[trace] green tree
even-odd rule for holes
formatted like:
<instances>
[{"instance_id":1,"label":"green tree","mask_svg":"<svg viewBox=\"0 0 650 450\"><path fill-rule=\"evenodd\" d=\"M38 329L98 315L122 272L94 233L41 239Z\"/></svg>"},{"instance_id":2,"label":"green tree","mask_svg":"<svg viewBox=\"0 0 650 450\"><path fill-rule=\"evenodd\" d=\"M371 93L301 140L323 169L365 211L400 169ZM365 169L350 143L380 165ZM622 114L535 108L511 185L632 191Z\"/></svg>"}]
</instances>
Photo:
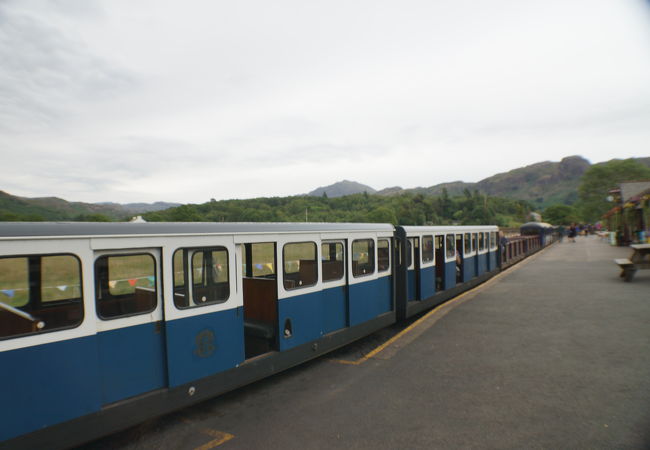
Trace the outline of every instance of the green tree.
<instances>
[{"instance_id":1,"label":"green tree","mask_svg":"<svg viewBox=\"0 0 650 450\"><path fill-rule=\"evenodd\" d=\"M590 222L595 222L606 212L611 208L612 204L607 202L608 191L614 188L620 183L626 181L631 181L646 180L650 179L650 168L632 159L614 160L605 163L591 166L582 176L578 190L579 196L578 208L583 220Z\"/></svg>"},{"instance_id":2,"label":"green tree","mask_svg":"<svg viewBox=\"0 0 650 450\"><path fill-rule=\"evenodd\" d=\"M99 213L90 213L88 214L81 214L75 217L74 221L91 222L112 222L111 218L103 214Z\"/></svg>"},{"instance_id":3,"label":"green tree","mask_svg":"<svg viewBox=\"0 0 650 450\"><path fill-rule=\"evenodd\" d=\"M371 211L366 217L368 221L372 223L388 223L397 224L397 218L393 210L385 206L381 206Z\"/></svg>"},{"instance_id":4,"label":"green tree","mask_svg":"<svg viewBox=\"0 0 650 450\"><path fill-rule=\"evenodd\" d=\"M543 210L543 220L554 225L569 225L573 222L578 222L579 220L578 214L575 208L571 206L565 205L552 205Z\"/></svg>"}]
</instances>

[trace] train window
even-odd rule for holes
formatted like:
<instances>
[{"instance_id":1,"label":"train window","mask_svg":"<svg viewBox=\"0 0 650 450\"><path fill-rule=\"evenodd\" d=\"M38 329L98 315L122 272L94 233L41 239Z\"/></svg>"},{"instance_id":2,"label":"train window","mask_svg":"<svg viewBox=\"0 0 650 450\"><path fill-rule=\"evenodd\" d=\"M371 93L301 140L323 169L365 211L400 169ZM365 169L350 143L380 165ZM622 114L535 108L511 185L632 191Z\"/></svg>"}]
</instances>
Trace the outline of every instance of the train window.
<instances>
[{"instance_id":1,"label":"train window","mask_svg":"<svg viewBox=\"0 0 650 450\"><path fill-rule=\"evenodd\" d=\"M416 238L407 238L407 268L412 268L412 267L414 263L414 259L413 255L417 252L418 245L417 247L418 239Z\"/></svg>"},{"instance_id":2,"label":"train window","mask_svg":"<svg viewBox=\"0 0 650 450\"><path fill-rule=\"evenodd\" d=\"M464 238L464 254L468 254L471 253L472 249L471 240L471 234L469 233L465 233Z\"/></svg>"},{"instance_id":3,"label":"train window","mask_svg":"<svg viewBox=\"0 0 650 450\"><path fill-rule=\"evenodd\" d=\"M358 277L373 274L375 269L375 264L374 241L371 239L362 239L352 241L352 271L354 277Z\"/></svg>"},{"instance_id":4,"label":"train window","mask_svg":"<svg viewBox=\"0 0 650 450\"><path fill-rule=\"evenodd\" d=\"M455 238L453 234L448 234L450 235L446 235L446 257L449 258L455 258L456 254L455 243Z\"/></svg>"},{"instance_id":5,"label":"train window","mask_svg":"<svg viewBox=\"0 0 650 450\"><path fill-rule=\"evenodd\" d=\"M131 254L127 255L107 255L99 257L95 263L95 272L97 313L101 319L113 319L121 317L147 313L153 311L157 304L156 277L155 260L151 254Z\"/></svg>"},{"instance_id":6,"label":"train window","mask_svg":"<svg viewBox=\"0 0 650 450\"><path fill-rule=\"evenodd\" d=\"M477 246L477 235L478 234L474 233L472 235L472 240L471 249L473 253L476 250Z\"/></svg>"},{"instance_id":7,"label":"train window","mask_svg":"<svg viewBox=\"0 0 650 450\"><path fill-rule=\"evenodd\" d=\"M378 272L384 272L390 270L390 241L387 239L379 239L377 244L378 250Z\"/></svg>"},{"instance_id":8,"label":"train window","mask_svg":"<svg viewBox=\"0 0 650 450\"><path fill-rule=\"evenodd\" d=\"M316 284L318 279L317 266L317 247L315 242L302 242L300 243L290 243L285 245L283 249L284 273L284 286L287 290L311 286Z\"/></svg>"},{"instance_id":9,"label":"train window","mask_svg":"<svg viewBox=\"0 0 650 450\"><path fill-rule=\"evenodd\" d=\"M0 339L5 338L74 327L80 324L83 319L83 309L81 287L81 272L79 259L72 255L35 255L26 257L8 257L0 258Z\"/></svg>"},{"instance_id":10,"label":"train window","mask_svg":"<svg viewBox=\"0 0 650 450\"><path fill-rule=\"evenodd\" d=\"M228 251L223 247L213 247L215 248L179 249L174 253L173 261L174 281L174 303L176 307L181 309L225 302L230 297Z\"/></svg>"},{"instance_id":11,"label":"train window","mask_svg":"<svg viewBox=\"0 0 650 450\"><path fill-rule=\"evenodd\" d=\"M480 234L479 232L479 250L485 250L485 233L481 232Z\"/></svg>"},{"instance_id":12,"label":"train window","mask_svg":"<svg viewBox=\"0 0 650 450\"><path fill-rule=\"evenodd\" d=\"M342 279L345 273L344 260L344 251L342 242L325 242L321 244L322 262L322 267L323 281L330 281Z\"/></svg>"},{"instance_id":13,"label":"train window","mask_svg":"<svg viewBox=\"0 0 650 450\"><path fill-rule=\"evenodd\" d=\"M422 236L422 261L425 263L433 261L434 257L433 248L433 236Z\"/></svg>"},{"instance_id":14,"label":"train window","mask_svg":"<svg viewBox=\"0 0 650 450\"><path fill-rule=\"evenodd\" d=\"M496 248L496 232L490 232L490 248L492 249Z\"/></svg>"},{"instance_id":15,"label":"train window","mask_svg":"<svg viewBox=\"0 0 650 450\"><path fill-rule=\"evenodd\" d=\"M276 278L275 261L275 243L252 243L250 244L245 244L242 254L242 272L247 277L251 277Z\"/></svg>"}]
</instances>

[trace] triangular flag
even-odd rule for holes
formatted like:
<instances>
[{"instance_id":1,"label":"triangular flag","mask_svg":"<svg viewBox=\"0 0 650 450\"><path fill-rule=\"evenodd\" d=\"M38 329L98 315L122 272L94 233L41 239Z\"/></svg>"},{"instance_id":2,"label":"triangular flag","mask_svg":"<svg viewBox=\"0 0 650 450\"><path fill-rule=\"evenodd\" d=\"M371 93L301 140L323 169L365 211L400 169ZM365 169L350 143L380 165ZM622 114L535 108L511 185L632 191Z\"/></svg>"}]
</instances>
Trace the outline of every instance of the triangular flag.
<instances>
[{"instance_id":1,"label":"triangular flag","mask_svg":"<svg viewBox=\"0 0 650 450\"><path fill-rule=\"evenodd\" d=\"M133 287L133 285L134 287L137 281L137 279L129 279L128 281L129 285Z\"/></svg>"},{"instance_id":2,"label":"triangular flag","mask_svg":"<svg viewBox=\"0 0 650 450\"><path fill-rule=\"evenodd\" d=\"M15 289L2 289L4 290L0 290L0 292L1 292L10 298L13 298L15 294Z\"/></svg>"},{"instance_id":3,"label":"triangular flag","mask_svg":"<svg viewBox=\"0 0 650 450\"><path fill-rule=\"evenodd\" d=\"M57 288L59 291L64 291L66 290L68 286L66 285L61 285L57 286Z\"/></svg>"},{"instance_id":4,"label":"triangular flag","mask_svg":"<svg viewBox=\"0 0 650 450\"><path fill-rule=\"evenodd\" d=\"M109 288L114 289L117 283L117 281L113 280L112 280L108 282Z\"/></svg>"},{"instance_id":5,"label":"triangular flag","mask_svg":"<svg viewBox=\"0 0 650 450\"><path fill-rule=\"evenodd\" d=\"M155 277L153 276L148 276L147 278L149 282L150 286L153 286L155 281Z\"/></svg>"}]
</instances>

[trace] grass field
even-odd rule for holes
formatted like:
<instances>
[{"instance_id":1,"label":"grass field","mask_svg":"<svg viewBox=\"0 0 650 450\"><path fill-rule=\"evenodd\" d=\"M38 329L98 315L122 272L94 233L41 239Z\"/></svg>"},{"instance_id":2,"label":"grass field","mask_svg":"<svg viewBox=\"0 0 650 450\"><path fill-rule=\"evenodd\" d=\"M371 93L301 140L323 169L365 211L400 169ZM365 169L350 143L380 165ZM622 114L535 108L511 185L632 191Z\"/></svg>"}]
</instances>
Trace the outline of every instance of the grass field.
<instances>
[{"instance_id":1,"label":"grass field","mask_svg":"<svg viewBox=\"0 0 650 450\"><path fill-rule=\"evenodd\" d=\"M79 261L71 255L58 255L41 257L41 298L43 302L54 301L72 298L78 298L80 294L80 270ZM13 258L0 258L0 299L3 303L18 307L26 305L29 299L29 270L28 257L15 257Z\"/></svg>"}]
</instances>

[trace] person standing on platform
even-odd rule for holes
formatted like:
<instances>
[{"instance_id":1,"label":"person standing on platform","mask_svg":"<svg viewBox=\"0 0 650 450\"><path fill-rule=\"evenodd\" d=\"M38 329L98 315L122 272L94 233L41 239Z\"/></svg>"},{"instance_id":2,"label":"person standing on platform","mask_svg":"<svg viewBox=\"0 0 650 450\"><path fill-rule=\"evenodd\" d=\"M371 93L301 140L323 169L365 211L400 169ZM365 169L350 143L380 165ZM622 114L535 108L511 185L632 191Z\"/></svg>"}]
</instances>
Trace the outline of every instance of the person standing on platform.
<instances>
[{"instance_id":1,"label":"person standing on platform","mask_svg":"<svg viewBox=\"0 0 650 450\"><path fill-rule=\"evenodd\" d=\"M569 241L575 243L575 238L577 234L577 228L575 223L572 223L569 229L568 236Z\"/></svg>"}]
</instances>

